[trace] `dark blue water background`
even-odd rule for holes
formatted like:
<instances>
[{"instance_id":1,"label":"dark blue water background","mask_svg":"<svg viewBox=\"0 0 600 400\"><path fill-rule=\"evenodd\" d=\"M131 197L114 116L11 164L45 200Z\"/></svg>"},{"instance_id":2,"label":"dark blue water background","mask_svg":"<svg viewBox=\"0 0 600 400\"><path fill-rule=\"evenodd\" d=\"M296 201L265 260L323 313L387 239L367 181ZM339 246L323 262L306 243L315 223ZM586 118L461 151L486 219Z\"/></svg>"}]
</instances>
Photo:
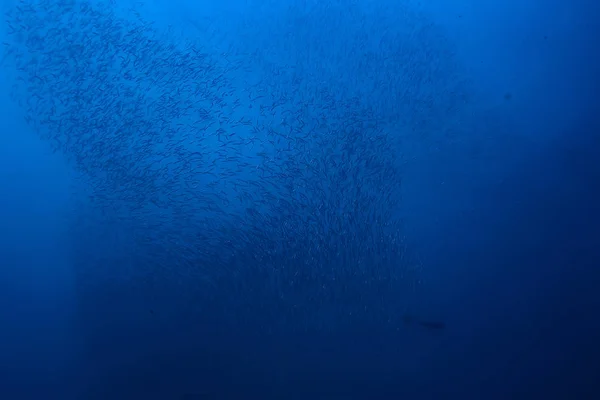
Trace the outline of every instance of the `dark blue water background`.
<instances>
[{"instance_id":1,"label":"dark blue water background","mask_svg":"<svg viewBox=\"0 0 600 400\"><path fill-rule=\"evenodd\" d=\"M600 344L600 102L599 7L594 1L311 1L165 1L3 0L0 129L0 399L469 399L598 398Z\"/></svg>"}]
</instances>

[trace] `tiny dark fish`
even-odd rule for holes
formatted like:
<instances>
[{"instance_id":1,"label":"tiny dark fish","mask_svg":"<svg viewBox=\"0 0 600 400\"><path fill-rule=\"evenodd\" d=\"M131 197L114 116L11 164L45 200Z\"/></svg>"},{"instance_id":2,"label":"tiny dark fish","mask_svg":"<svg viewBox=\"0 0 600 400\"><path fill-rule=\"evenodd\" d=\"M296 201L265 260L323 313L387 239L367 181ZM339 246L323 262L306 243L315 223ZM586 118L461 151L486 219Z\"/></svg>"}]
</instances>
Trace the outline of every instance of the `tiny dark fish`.
<instances>
[{"instance_id":1,"label":"tiny dark fish","mask_svg":"<svg viewBox=\"0 0 600 400\"><path fill-rule=\"evenodd\" d=\"M404 315L403 319L405 324L409 324L413 323L425 328L432 330L443 330L446 326L445 322L440 321L428 320L421 319L411 315Z\"/></svg>"}]
</instances>

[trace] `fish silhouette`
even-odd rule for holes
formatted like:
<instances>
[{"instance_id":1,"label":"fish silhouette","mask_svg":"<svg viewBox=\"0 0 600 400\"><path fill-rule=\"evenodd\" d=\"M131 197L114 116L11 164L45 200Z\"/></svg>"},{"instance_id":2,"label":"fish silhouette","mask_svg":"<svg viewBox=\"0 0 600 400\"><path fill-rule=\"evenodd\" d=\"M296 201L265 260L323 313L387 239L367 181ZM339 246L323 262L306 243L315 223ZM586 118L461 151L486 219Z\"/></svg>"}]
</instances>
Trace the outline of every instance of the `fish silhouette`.
<instances>
[{"instance_id":1,"label":"fish silhouette","mask_svg":"<svg viewBox=\"0 0 600 400\"><path fill-rule=\"evenodd\" d=\"M429 320L419 318L413 315L405 314L403 318L405 324L415 324L427 329L432 330L443 330L446 326L445 322L441 321Z\"/></svg>"}]
</instances>

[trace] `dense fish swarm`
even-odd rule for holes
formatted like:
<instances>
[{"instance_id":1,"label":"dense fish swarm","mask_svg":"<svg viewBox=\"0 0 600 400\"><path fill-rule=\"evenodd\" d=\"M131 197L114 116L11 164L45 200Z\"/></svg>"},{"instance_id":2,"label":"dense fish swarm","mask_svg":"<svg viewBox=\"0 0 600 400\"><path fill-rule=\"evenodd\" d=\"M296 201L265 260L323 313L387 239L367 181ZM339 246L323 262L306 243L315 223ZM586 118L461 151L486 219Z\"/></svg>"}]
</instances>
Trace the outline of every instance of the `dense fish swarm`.
<instances>
[{"instance_id":1,"label":"dense fish swarm","mask_svg":"<svg viewBox=\"0 0 600 400\"><path fill-rule=\"evenodd\" d=\"M336 73L323 69L318 77L301 69L265 67L267 63L239 53L223 54L212 50L210 43L178 37L172 30L160 30L133 10L119 12L110 1L46 0L33 2L23 1L7 12L3 64L14 73L13 99L19 103L31 128L69 161L80 177L86 195L73 218L74 262L79 281L82 313L101 320L100 310L112 310L114 320L118 310L125 310L123 319L139 323L128 311L147 308L154 318L164 318L172 325L184 319L211 321L212 326L244 328L246 333L275 332L335 331L354 326L389 327L395 329L418 279L416 258L408 252L399 217L402 158L399 125L402 120L413 130L425 123L423 110L437 107L428 91L432 72L416 71L415 63L425 63L406 55L410 72L371 93L352 93L334 82ZM364 99L384 96L387 90L414 79L418 87L413 101L400 108L401 96L410 97L409 89L388 99L383 113ZM400 56L394 54L378 61L402 69ZM402 110L407 114L391 118Z\"/></svg>"}]
</instances>

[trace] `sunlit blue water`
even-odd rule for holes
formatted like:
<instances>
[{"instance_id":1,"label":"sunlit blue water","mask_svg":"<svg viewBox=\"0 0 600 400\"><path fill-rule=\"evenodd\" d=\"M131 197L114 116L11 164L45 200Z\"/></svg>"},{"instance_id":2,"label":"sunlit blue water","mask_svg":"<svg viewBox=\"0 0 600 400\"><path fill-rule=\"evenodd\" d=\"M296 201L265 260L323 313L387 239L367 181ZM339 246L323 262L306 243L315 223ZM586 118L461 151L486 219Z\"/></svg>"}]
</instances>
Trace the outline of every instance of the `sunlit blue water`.
<instances>
[{"instance_id":1,"label":"sunlit blue water","mask_svg":"<svg viewBox=\"0 0 600 400\"><path fill-rule=\"evenodd\" d=\"M594 1L518 1L311 1L221 2L164 1L4 0L2 6L0 169L0 399L466 399L596 398L599 380L600 254L600 154L598 26L600 11Z\"/></svg>"}]
</instances>

